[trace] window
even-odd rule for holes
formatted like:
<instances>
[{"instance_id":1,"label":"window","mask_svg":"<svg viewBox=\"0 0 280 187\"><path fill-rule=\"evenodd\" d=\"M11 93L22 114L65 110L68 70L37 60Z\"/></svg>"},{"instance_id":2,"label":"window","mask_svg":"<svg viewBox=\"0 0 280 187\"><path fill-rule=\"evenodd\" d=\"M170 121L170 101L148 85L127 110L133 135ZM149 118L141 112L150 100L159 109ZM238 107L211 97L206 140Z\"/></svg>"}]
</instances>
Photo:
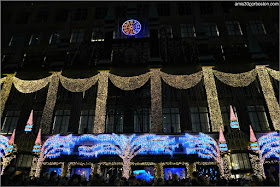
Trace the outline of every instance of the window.
<instances>
[{"instance_id":1,"label":"window","mask_svg":"<svg viewBox=\"0 0 280 187\"><path fill-rule=\"evenodd\" d=\"M209 117L208 108L206 107L191 107L190 110L191 114L192 130L194 132L210 132L210 126Z\"/></svg>"},{"instance_id":2,"label":"window","mask_svg":"<svg viewBox=\"0 0 280 187\"><path fill-rule=\"evenodd\" d=\"M3 123L2 129L2 133L12 133L13 131L17 126L18 121L20 116L20 111L7 111L7 113Z\"/></svg>"},{"instance_id":3,"label":"window","mask_svg":"<svg viewBox=\"0 0 280 187\"><path fill-rule=\"evenodd\" d=\"M252 126L253 130L258 131L265 131L270 130L265 110L263 106L247 106L248 114L249 114L250 122Z\"/></svg>"},{"instance_id":4,"label":"window","mask_svg":"<svg viewBox=\"0 0 280 187\"><path fill-rule=\"evenodd\" d=\"M36 23L47 23L48 19L49 11L47 10L40 10L42 11L38 12L34 21Z\"/></svg>"},{"instance_id":5,"label":"window","mask_svg":"<svg viewBox=\"0 0 280 187\"><path fill-rule=\"evenodd\" d=\"M229 21L231 22L226 22L226 27L229 35L243 35L241 28L238 21Z\"/></svg>"},{"instance_id":6,"label":"window","mask_svg":"<svg viewBox=\"0 0 280 187\"><path fill-rule=\"evenodd\" d=\"M216 24L204 24L205 30L208 36L219 36L219 32Z\"/></svg>"},{"instance_id":7,"label":"window","mask_svg":"<svg viewBox=\"0 0 280 187\"><path fill-rule=\"evenodd\" d=\"M196 28L192 25L181 24L181 37L196 37L195 29Z\"/></svg>"},{"instance_id":8,"label":"window","mask_svg":"<svg viewBox=\"0 0 280 187\"><path fill-rule=\"evenodd\" d=\"M55 19L57 22L65 22L67 20L68 16L69 10L63 9L59 9L61 10L58 10L56 14Z\"/></svg>"},{"instance_id":9,"label":"window","mask_svg":"<svg viewBox=\"0 0 280 187\"><path fill-rule=\"evenodd\" d=\"M74 16L73 20L76 21L80 21L88 19L87 18L88 13L88 9L86 8L80 8L76 10Z\"/></svg>"},{"instance_id":10,"label":"window","mask_svg":"<svg viewBox=\"0 0 280 187\"><path fill-rule=\"evenodd\" d=\"M29 45L39 45L40 43L41 34L40 33L36 33L32 35L31 34L30 42L29 40Z\"/></svg>"},{"instance_id":11,"label":"window","mask_svg":"<svg viewBox=\"0 0 280 187\"><path fill-rule=\"evenodd\" d=\"M72 34L71 35L70 43L76 43L84 41L83 40L84 33L82 29L78 29L80 30L73 30Z\"/></svg>"},{"instance_id":12,"label":"window","mask_svg":"<svg viewBox=\"0 0 280 187\"><path fill-rule=\"evenodd\" d=\"M260 21L250 21L249 24L250 28L252 32L252 33L257 35L258 34L266 34L266 31L262 22Z\"/></svg>"},{"instance_id":13,"label":"window","mask_svg":"<svg viewBox=\"0 0 280 187\"><path fill-rule=\"evenodd\" d=\"M28 168L28 167L30 168L32 164L33 156L29 154L19 154L17 157L16 161L17 167L21 167Z\"/></svg>"},{"instance_id":14,"label":"window","mask_svg":"<svg viewBox=\"0 0 280 187\"><path fill-rule=\"evenodd\" d=\"M124 114L123 116L123 111L121 111L114 109L109 109L108 111L107 109L106 126L106 133L122 133L123 131L123 120Z\"/></svg>"},{"instance_id":15,"label":"window","mask_svg":"<svg viewBox=\"0 0 280 187\"><path fill-rule=\"evenodd\" d=\"M251 169L251 167L248 155L247 153L237 153L235 154L231 154L231 166L233 170L247 170Z\"/></svg>"},{"instance_id":16,"label":"window","mask_svg":"<svg viewBox=\"0 0 280 187\"><path fill-rule=\"evenodd\" d=\"M163 132L166 133L181 133L180 124L180 117L179 108L163 108Z\"/></svg>"},{"instance_id":17,"label":"window","mask_svg":"<svg viewBox=\"0 0 280 187\"><path fill-rule=\"evenodd\" d=\"M230 110L229 106L225 107L221 107L221 111L223 120L224 126L229 126L230 122ZM236 107L234 106L232 106L233 110L237 120L238 122L238 115L237 117Z\"/></svg>"},{"instance_id":18,"label":"window","mask_svg":"<svg viewBox=\"0 0 280 187\"><path fill-rule=\"evenodd\" d=\"M68 129L69 122L70 116L70 110L57 110L55 113L53 129L53 134L64 133L66 133Z\"/></svg>"},{"instance_id":19,"label":"window","mask_svg":"<svg viewBox=\"0 0 280 187\"><path fill-rule=\"evenodd\" d=\"M135 133L144 132L150 132L151 118L150 109L146 108L142 108L134 111L134 131Z\"/></svg>"},{"instance_id":20,"label":"window","mask_svg":"<svg viewBox=\"0 0 280 187\"><path fill-rule=\"evenodd\" d=\"M17 24L27 24L29 20L31 13L29 12L24 12L20 14L19 15L16 21Z\"/></svg>"},{"instance_id":21,"label":"window","mask_svg":"<svg viewBox=\"0 0 280 187\"><path fill-rule=\"evenodd\" d=\"M50 41L49 39L49 44L57 44L61 42L61 40L62 32L56 32L52 34L51 33Z\"/></svg>"},{"instance_id":22,"label":"window","mask_svg":"<svg viewBox=\"0 0 280 187\"><path fill-rule=\"evenodd\" d=\"M81 113L80 119L79 134L86 133L93 133L94 123L94 110L82 110Z\"/></svg>"},{"instance_id":23,"label":"window","mask_svg":"<svg viewBox=\"0 0 280 187\"><path fill-rule=\"evenodd\" d=\"M213 2L201 2L199 3L200 7L200 13L203 14L212 14L213 12Z\"/></svg>"},{"instance_id":24,"label":"window","mask_svg":"<svg viewBox=\"0 0 280 187\"><path fill-rule=\"evenodd\" d=\"M177 4L178 10L178 14L181 16L189 15L192 14L192 3L190 2L180 2L178 3Z\"/></svg>"},{"instance_id":25,"label":"window","mask_svg":"<svg viewBox=\"0 0 280 187\"><path fill-rule=\"evenodd\" d=\"M161 25L159 29L158 37L161 38L173 38L172 29L173 28L169 25Z\"/></svg>"},{"instance_id":26,"label":"window","mask_svg":"<svg viewBox=\"0 0 280 187\"><path fill-rule=\"evenodd\" d=\"M98 7L96 8L95 17L97 19L104 19L107 13L108 8L106 7Z\"/></svg>"},{"instance_id":27,"label":"window","mask_svg":"<svg viewBox=\"0 0 280 187\"><path fill-rule=\"evenodd\" d=\"M169 3L160 3L159 5L158 3L157 12L158 10L158 15L161 16L170 16L170 8Z\"/></svg>"},{"instance_id":28,"label":"window","mask_svg":"<svg viewBox=\"0 0 280 187\"><path fill-rule=\"evenodd\" d=\"M104 41L104 29L102 28L94 28L92 33L91 42L100 41Z\"/></svg>"}]
</instances>

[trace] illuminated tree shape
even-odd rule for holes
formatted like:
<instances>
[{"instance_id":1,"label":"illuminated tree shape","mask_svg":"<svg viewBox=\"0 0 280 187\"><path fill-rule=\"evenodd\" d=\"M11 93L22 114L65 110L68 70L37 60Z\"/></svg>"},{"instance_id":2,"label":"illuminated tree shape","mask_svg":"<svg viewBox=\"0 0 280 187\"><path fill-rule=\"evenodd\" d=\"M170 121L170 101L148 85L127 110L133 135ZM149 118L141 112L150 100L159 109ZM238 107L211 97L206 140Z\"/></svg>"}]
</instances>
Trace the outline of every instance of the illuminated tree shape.
<instances>
[{"instance_id":1,"label":"illuminated tree shape","mask_svg":"<svg viewBox=\"0 0 280 187\"><path fill-rule=\"evenodd\" d=\"M185 137L180 137L179 139L181 143L182 141L182 145L186 145L186 154L196 154L200 157L202 158L213 159L217 162L220 168L222 176L224 176L223 165L220 152L219 147L216 141L211 137L203 133L199 133L199 135L197 136L186 134L185 133Z\"/></svg>"},{"instance_id":2,"label":"illuminated tree shape","mask_svg":"<svg viewBox=\"0 0 280 187\"><path fill-rule=\"evenodd\" d=\"M66 136L60 136L59 134L54 136L53 136L48 139L47 140L41 148L39 158L37 163L35 177L39 177L40 173L40 168L43 162L46 158L56 158L62 155L63 154L70 155L72 151L71 150L75 145L75 138L71 135L73 134Z\"/></svg>"},{"instance_id":3,"label":"illuminated tree shape","mask_svg":"<svg viewBox=\"0 0 280 187\"><path fill-rule=\"evenodd\" d=\"M91 157L93 156L97 157L100 154L113 154L117 155L122 158L123 162L123 176L128 179L129 175L130 161L137 155L140 154L170 154L172 155L175 148L178 147L178 144L174 145L175 141L175 138L170 139L168 136L160 136L153 134L148 134L139 136L133 135L130 136L120 135L113 134L115 133L106 135L102 134L97 136L90 135L86 135L82 138L91 138L97 140L97 144L91 147L87 146L81 146L78 148L79 152L79 156L80 155Z\"/></svg>"},{"instance_id":4,"label":"illuminated tree shape","mask_svg":"<svg viewBox=\"0 0 280 187\"><path fill-rule=\"evenodd\" d=\"M263 166L265 159L273 157L276 157L278 160L280 157L280 137L278 132L273 132L271 133L270 133L261 137L258 139L258 143L260 147L259 152L260 162L262 166Z\"/></svg>"}]
</instances>

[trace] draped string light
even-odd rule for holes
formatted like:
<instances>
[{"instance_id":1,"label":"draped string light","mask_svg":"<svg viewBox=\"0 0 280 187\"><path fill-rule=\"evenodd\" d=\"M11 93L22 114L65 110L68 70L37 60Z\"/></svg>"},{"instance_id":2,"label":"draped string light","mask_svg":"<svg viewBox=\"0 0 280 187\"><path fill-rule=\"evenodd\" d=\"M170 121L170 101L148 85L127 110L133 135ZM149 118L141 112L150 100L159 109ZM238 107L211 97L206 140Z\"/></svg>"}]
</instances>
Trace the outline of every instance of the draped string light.
<instances>
[{"instance_id":1,"label":"draped string light","mask_svg":"<svg viewBox=\"0 0 280 187\"><path fill-rule=\"evenodd\" d=\"M89 166L91 167L91 171L90 175L93 175L94 171L94 163L90 162L69 162L67 166L67 169L66 176L70 177L71 170L72 166Z\"/></svg>"},{"instance_id":2,"label":"draped string light","mask_svg":"<svg viewBox=\"0 0 280 187\"><path fill-rule=\"evenodd\" d=\"M51 80L52 76L50 76L45 78L37 80L22 80L16 77L13 77L13 83L15 87L19 92L24 93L32 93L42 89L43 88L47 86L47 85Z\"/></svg>"},{"instance_id":3,"label":"draped string light","mask_svg":"<svg viewBox=\"0 0 280 187\"><path fill-rule=\"evenodd\" d=\"M186 176L188 179L190 176L189 167L189 163L187 162L163 162L159 163L160 165L160 176L158 176L156 177L164 178L164 166L168 166L168 165L172 166L176 165L177 166L185 166L186 172L184 173L188 174Z\"/></svg>"},{"instance_id":4,"label":"draped string light","mask_svg":"<svg viewBox=\"0 0 280 187\"><path fill-rule=\"evenodd\" d=\"M40 125L41 130L42 128L42 133L45 134L49 134L51 128L52 118L53 113L57 97L57 94L59 82L59 76L61 73L62 72L58 72L56 73L55 73L51 76L52 78L49 85L47 97L46 99L46 103L43 111L41 120Z\"/></svg>"},{"instance_id":5,"label":"draped string light","mask_svg":"<svg viewBox=\"0 0 280 187\"><path fill-rule=\"evenodd\" d=\"M1 84L2 84L6 81L6 77L2 77L1 80Z\"/></svg>"},{"instance_id":6,"label":"draped string light","mask_svg":"<svg viewBox=\"0 0 280 187\"><path fill-rule=\"evenodd\" d=\"M212 132L218 132L221 125L223 129L223 121L221 113L216 86L214 77L212 67L202 67L204 80L204 84L206 91L208 105L210 117L212 128Z\"/></svg>"},{"instance_id":7,"label":"draped string light","mask_svg":"<svg viewBox=\"0 0 280 187\"><path fill-rule=\"evenodd\" d=\"M163 132L162 113L162 88L160 74L160 70L158 69L151 69L151 111L151 132L154 133L161 133Z\"/></svg>"},{"instance_id":8,"label":"draped string light","mask_svg":"<svg viewBox=\"0 0 280 187\"><path fill-rule=\"evenodd\" d=\"M66 89L71 92L84 92L94 85L95 85L98 79L98 75L93 76L89 78L79 79L68 78L63 76L64 75L60 75L60 81L63 87Z\"/></svg>"},{"instance_id":9,"label":"draped string light","mask_svg":"<svg viewBox=\"0 0 280 187\"><path fill-rule=\"evenodd\" d=\"M108 81L109 71L101 71L99 74L98 87L98 91L96 101L95 117L94 126L94 133L98 134L100 133L104 133L105 131L106 110L106 106L108 93Z\"/></svg>"},{"instance_id":10,"label":"draped string light","mask_svg":"<svg viewBox=\"0 0 280 187\"><path fill-rule=\"evenodd\" d=\"M243 87L247 86L253 82L256 78L257 73L255 69L252 70L248 72L240 73L236 74L228 73L226 73L215 70L213 70L214 75L222 82L227 85L234 87Z\"/></svg>"},{"instance_id":11,"label":"draped string light","mask_svg":"<svg viewBox=\"0 0 280 187\"><path fill-rule=\"evenodd\" d=\"M42 164L46 158L56 158L63 154L70 155L74 146L75 146L75 139L72 135L65 136L55 135L47 139L47 140L41 148L39 158L37 163L35 177L39 177Z\"/></svg>"},{"instance_id":12,"label":"draped string light","mask_svg":"<svg viewBox=\"0 0 280 187\"><path fill-rule=\"evenodd\" d=\"M3 116L4 108L5 110L5 105L10 93L10 91L12 87L13 81L13 77L14 77L16 73L12 74L9 74L5 77L5 81L2 87L1 92L1 116Z\"/></svg>"},{"instance_id":13,"label":"draped string light","mask_svg":"<svg viewBox=\"0 0 280 187\"><path fill-rule=\"evenodd\" d=\"M277 80L280 81L280 71L277 71L270 68L266 67L267 70L272 77Z\"/></svg>"},{"instance_id":14,"label":"draped string light","mask_svg":"<svg viewBox=\"0 0 280 187\"><path fill-rule=\"evenodd\" d=\"M196 85L201 81L202 77L202 73L201 71L196 73L188 75L170 75L166 73L162 72L160 72L161 77L164 81L168 85L178 89L188 89L195 86Z\"/></svg>"},{"instance_id":15,"label":"draped string light","mask_svg":"<svg viewBox=\"0 0 280 187\"><path fill-rule=\"evenodd\" d=\"M186 137L180 137L179 140L182 144L182 145L186 145L186 150L185 148L186 154L198 154L198 156L202 158L213 159L217 162L219 166L221 171L221 175L224 176L223 165L220 153L219 147L216 141L211 137L203 133L199 133L199 135L197 136L190 135L186 133L185 136Z\"/></svg>"},{"instance_id":16,"label":"draped string light","mask_svg":"<svg viewBox=\"0 0 280 187\"><path fill-rule=\"evenodd\" d=\"M280 130L280 117L279 119L280 113L280 108L276 98L274 92L269 76L269 75L265 66L256 66L257 71L258 73L259 79L262 89L265 100L268 108L273 125L275 130Z\"/></svg>"},{"instance_id":17,"label":"draped string light","mask_svg":"<svg viewBox=\"0 0 280 187\"><path fill-rule=\"evenodd\" d=\"M250 161L252 166L253 172L253 174L257 176L260 180L261 179L265 178L264 168L263 168L262 164L261 164L259 159L257 155L251 154L249 154Z\"/></svg>"},{"instance_id":18,"label":"draped string light","mask_svg":"<svg viewBox=\"0 0 280 187\"><path fill-rule=\"evenodd\" d=\"M127 178L129 177L130 165L132 159L139 154L172 154L176 147L178 147L178 144L174 145L175 141L175 138L170 139L168 136L158 136L154 134L147 134L138 136L134 135L129 136L123 135L110 134L106 135L100 135L96 136L99 142L93 146L80 146L78 149L80 155L90 157L96 157L100 154L114 154L119 156L123 161L123 176Z\"/></svg>"},{"instance_id":19,"label":"draped string light","mask_svg":"<svg viewBox=\"0 0 280 187\"><path fill-rule=\"evenodd\" d=\"M123 77L111 74L109 74L109 77L111 81L114 85L120 89L125 90L133 90L137 89L141 87L149 80L150 76L150 72L148 72L142 75L130 77Z\"/></svg>"}]
</instances>

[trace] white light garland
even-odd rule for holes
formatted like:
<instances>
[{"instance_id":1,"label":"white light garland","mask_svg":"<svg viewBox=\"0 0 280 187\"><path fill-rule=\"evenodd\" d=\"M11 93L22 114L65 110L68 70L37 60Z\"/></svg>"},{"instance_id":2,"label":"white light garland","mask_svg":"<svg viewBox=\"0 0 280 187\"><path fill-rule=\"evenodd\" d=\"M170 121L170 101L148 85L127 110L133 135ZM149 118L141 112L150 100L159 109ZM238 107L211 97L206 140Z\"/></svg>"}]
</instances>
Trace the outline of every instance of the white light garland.
<instances>
[{"instance_id":1,"label":"white light garland","mask_svg":"<svg viewBox=\"0 0 280 187\"><path fill-rule=\"evenodd\" d=\"M1 84L2 84L6 81L6 77L2 77L0 80L1 80Z\"/></svg>"},{"instance_id":2,"label":"white light garland","mask_svg":"<svg viewBox=\"0 0 280 187\"><path fill-rule=\"evenodd\" d=\"M12 74L8 74L5 78L5 81L2 87L1 92L1 116L3 116L4 108L5 110L5 105L10 93L12 87L13 81L13 77L14 77L16 73Z\"/></svg>"},{"instance_id":3,"label":"white light garland","mask_svg":"<svg viewBox=\"0 0 280 187\"><path fill-rule=\"evenodd\" d=\"M16 77L13 77L13 83L15 87L19 92L24 93L33 93L40 90L45 87L47 86L47 85L51 80L52 76L50 76L45 78L37 80L22 80Z\"/></svg>"},{"instance_id":4,"label":"white light garland","mask_svg":"<svg viewBox=\"0 0 280 187\"><path fill-rule=\"evenodd\" d=\"M267 71L267 67L266 69L265 66L256 66L257 71L259 78L260 83L262 88L263 94L268 108L273 125L275 129L276 130L280 130L280 117L279 119L280 113L280 109L279 104L275 96L273 88L270 80L269 75Z\"/></svg>"},{"instance_id":5,"label":"white light garland","mask_svg":"<svg viewBox=\"0 0 280 187\"><path fill-rule=\"evenodd\" d=\"M272 77L277 80L280 81L280 71L277 71L270 68L266 67L267 70Z\"/></svg>"},{"instance_id":6,"label":"white light garland","mask_svg":"<svg viewBox=\"0 0 280 187\"><path fill-rule=\"evenodd\" d=\"M60 81L63 87L69 91L72 92L84 92L97 83L98 77L98 75L93 76L89 78L79 79L68 78L62 75L60 75Z\"/></svg>"}]
</instances>

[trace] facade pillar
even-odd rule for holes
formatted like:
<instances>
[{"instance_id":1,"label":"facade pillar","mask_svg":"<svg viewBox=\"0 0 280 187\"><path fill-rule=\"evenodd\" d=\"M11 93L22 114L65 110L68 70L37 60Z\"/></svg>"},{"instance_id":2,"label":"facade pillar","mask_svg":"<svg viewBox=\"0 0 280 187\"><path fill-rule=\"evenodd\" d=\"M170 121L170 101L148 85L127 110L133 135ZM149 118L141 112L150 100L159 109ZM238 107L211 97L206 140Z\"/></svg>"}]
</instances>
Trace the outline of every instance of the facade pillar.
<instances>
[{"instance_id":1,"label":"facade pillar","mask_svg":"<svg viewBox=\"0 0 280 187\"><path fill-rule=\"evenodd\" d=\"M51 83L50 81L49 85L48 92L45 106L43 110L42 117L40 124L40 129L42 129L42 134L49 134L51 130L52 120L54 110L56 102L58 89L59 83L59 77L61 73L62 72L57 72L52 75Z\"/></svg>"},{"instance_id":2,"label":"facade pillar","mask_svg":"<svg viewBox=\"0 0 280 187\"><path fill-rule=\"evenodd\" d=\"M15 76L15 72L14 74L8 74L4 81L3 86L1 90L1 116L2 118L3 114L5 108L5 105L8 99L12 86L13 82L13 77Z\"/></svg>"},{"instance_id":3,"label":"facade pillar","mask_svg":"<svg viewBox=\"0 0 280 187\"><path fill-rule=\"evenodd\" d=\"M101 133L105 133L106 107L107 100L108 94L108 81L109 71L107 70L105 71L100 71L99 75L98 86L98 91L96 101L95 117L94 126L94 133L97 134Z\"/></svg>"},{"instance_id":4,"label":"facade pillar","mask_svg":"<svg viewBox=\"0 0 280 187\"><path fill-rule=\"evenodd\" d=\"M212 129L212 132L219 132L220 125L221 126L223 130L224 128L223 121L221 113L220 105L219 104L218 95L215 82L214 75L212 69L212 67L202 67L203 74L204 80L204 87L205 85L207 99L210 117Z\"/></svg>"},{"instance_id":5,"label":"facade pillar","mask_svg":"<svg viewBox=\"0 0 280 187\"><path fill-rule=\"evenodd\" d=\"M274 92L267 69L266 70L265 66L256 66L257 71L259 79L261 86L262 91L267 105L270 115L274 128L274 130L280 130L280 117L279 119L280 113L280 108L276 98Z\"/></svg>"}]
</instances>

